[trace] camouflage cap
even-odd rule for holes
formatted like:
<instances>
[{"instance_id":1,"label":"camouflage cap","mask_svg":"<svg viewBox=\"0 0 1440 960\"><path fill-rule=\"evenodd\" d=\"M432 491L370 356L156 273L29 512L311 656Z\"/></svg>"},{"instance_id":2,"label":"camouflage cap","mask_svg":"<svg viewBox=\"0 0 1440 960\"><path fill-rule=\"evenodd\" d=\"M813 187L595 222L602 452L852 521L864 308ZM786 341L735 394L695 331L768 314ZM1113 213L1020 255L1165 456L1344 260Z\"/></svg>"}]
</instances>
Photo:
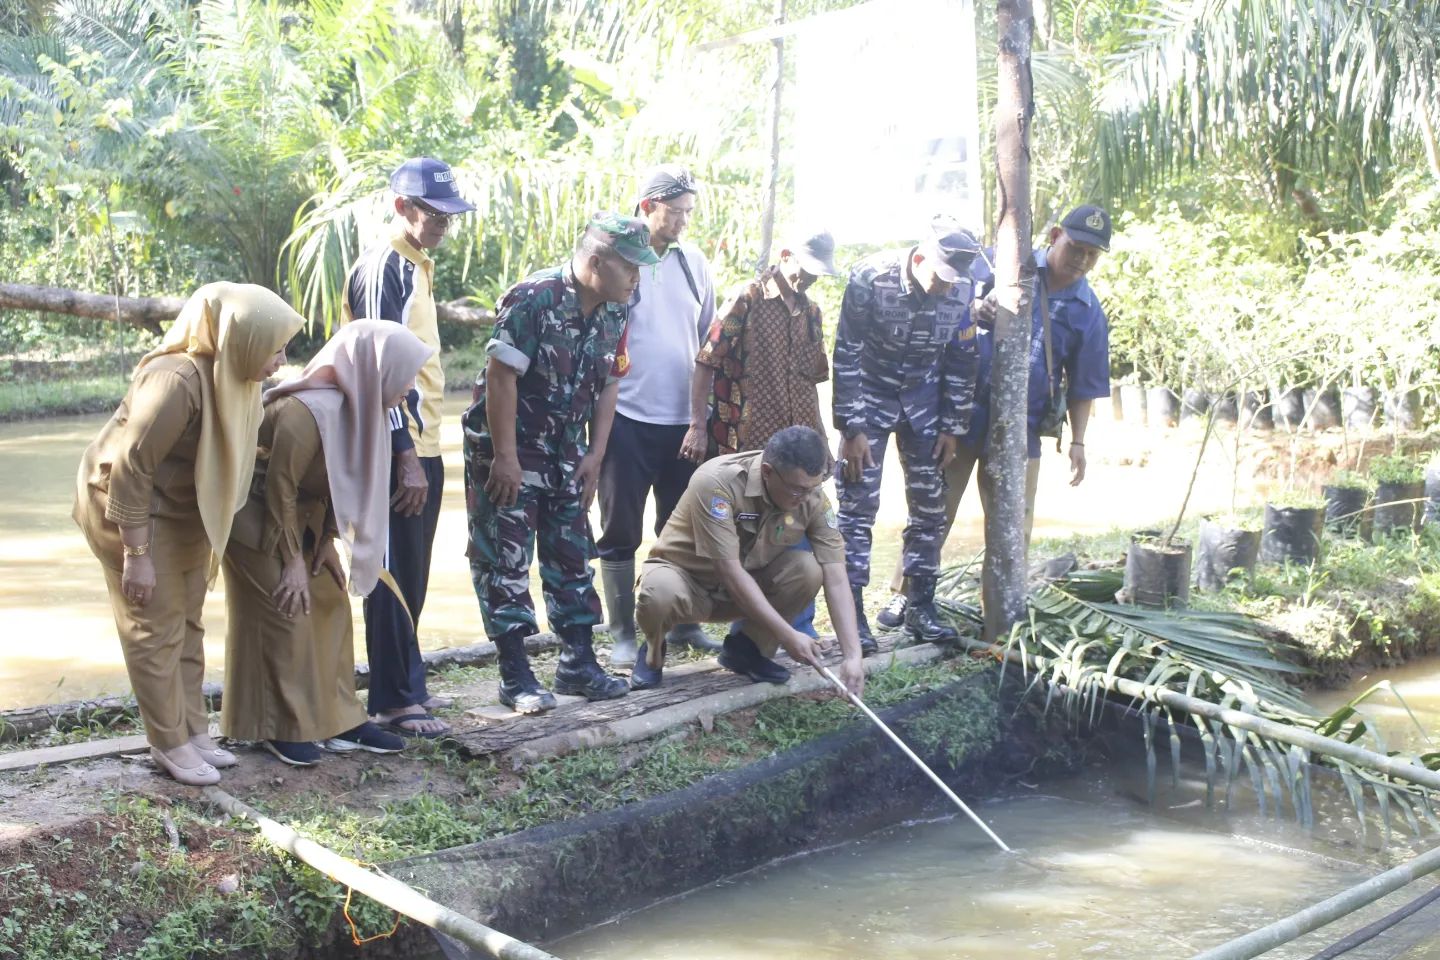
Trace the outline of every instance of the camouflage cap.
<instances>
[{"instance_id":1,"label":"camouflage cap","mask_svg":"<svg viewBox=\"0 0 1440 960\"><path fill-rule=\"evenodd\" d=\"M651 246L650 230L644 220L611 212L603 212L594 214L586 229L599 234L623 258L633 264L642 266L659 263L659 258Z\"/></svg>"}]
</instances>

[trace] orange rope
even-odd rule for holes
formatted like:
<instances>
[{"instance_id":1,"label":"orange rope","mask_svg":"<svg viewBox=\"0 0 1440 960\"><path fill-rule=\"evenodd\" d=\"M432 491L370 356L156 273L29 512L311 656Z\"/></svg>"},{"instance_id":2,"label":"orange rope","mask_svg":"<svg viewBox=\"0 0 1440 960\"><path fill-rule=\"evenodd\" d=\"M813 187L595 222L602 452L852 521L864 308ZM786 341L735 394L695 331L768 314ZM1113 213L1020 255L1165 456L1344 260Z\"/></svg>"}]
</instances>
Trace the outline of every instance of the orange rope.
<instances>
[{"instance_id":1,"label":"orange rope","mask_svg":"<svg viewBox=\"0 0 1440 960\"><path fill-rule=\"evenodd\" d=\"M395 917L395 923L389 931L381 933L368 937L361 937L356 923L349 912L354 891L353 887L347 886L345 899L342 912L349 927L353 945L358 947L370 942L391 937L397 932L402 922L400 913L396 910ZM374 868L374 864L351 860L355 865L365 868Z\"/></svg>"}]
</instances>

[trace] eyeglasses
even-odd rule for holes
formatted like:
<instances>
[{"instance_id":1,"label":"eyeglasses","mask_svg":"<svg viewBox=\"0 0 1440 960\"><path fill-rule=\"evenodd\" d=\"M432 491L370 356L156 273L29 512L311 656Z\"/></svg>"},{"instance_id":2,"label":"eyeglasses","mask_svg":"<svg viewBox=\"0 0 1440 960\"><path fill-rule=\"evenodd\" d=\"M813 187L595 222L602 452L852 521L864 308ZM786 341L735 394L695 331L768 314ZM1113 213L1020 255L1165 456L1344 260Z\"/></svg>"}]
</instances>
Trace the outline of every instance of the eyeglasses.
<instances>
[{"instance_id":1,"label":"eyeglasses","mask_svg":"<svg viewBox=\"0 0 1440 960\"><path fill-rule=\"evenodd\" d=\"M807 498L824 483L823 477L820 482L813 485L799 485L789 482L777 471L772 471L771 476L781 489L797 500L803 500Z\"/></svg>"},{"instance_id":2,"label":"eyeglasses","mask_svg":"<svg viewBox=\"0 0 1440 960\"><path fill-rule=\"evenodd\" d=\"M453 222L459 218L460 214L447 214L429 207L415 200L410 200L411 205L423 214L426 219L443 227L447 227Z\"/></svg>"}]
</instances>

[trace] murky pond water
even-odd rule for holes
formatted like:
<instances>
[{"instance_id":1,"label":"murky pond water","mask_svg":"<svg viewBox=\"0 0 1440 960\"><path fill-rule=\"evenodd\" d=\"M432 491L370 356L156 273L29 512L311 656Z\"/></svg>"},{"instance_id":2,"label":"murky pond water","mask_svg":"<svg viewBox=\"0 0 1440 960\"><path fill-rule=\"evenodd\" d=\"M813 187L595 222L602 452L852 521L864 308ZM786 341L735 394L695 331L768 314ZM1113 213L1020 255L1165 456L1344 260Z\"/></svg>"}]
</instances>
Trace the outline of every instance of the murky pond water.
<instances>
[{"instance_id":1,"label":"murky pond water","mask_svg":"<svg viewBox=\"0 0 1440 960\"><path fill-rule=\"evenodd\" d=\"M979 812L1021 855L998 852L961 817L908 821L863 838L770 865L546 946L566 960L810 960L814 958L893 958L899 960L1018 958L1184 958L1330 896L1414 854L1401 837L1384 850L1358 842L1339 807L1310 832L1284 819L1263 816L1246 800L1231 814L1202 809L1203 783L1183 782L1179 791L1164 790L1154 808L1143 800L1143 768L1121 766L1050 784L1030 795L989 802ZM1418 883L1332 928L1265 955L1268 959L1309 957L1345 933L1404 904L1427 889ZM1410 944L1403 955L1411 960L1440 958L1440 943ZM1440 905L1434 905L1430 923L1440 925Z\"/></svg>"},{"instance_id":2,"label":"murky pond water","mask_svg":"<svg viewBox=\"0 0 1440 960\"><path fill-rule=\"evenodd\" d=\"M0 610L6 634L0 645L0 708L127 692L128 685L99 569L69 517L75 472L83 449L107 418L96 415L0 425L0 481L7 492L6 508L0 512ZM1047 447L1037 500L1036 538L1098 532L1173 515L1193 466L1192 437L1136 430L1105 417L1096 417L1089 434L1091 461L1085 484L1071 488L1066 457ZM440 436L446 468L446 486L433 562L431 586L421 625L421 647L431 650L484 639L464 551L466 534L461 468L459 415L467 405L464 394L450 395ZM876 534L878 556L869 599L879 603L905 520L902 476L893 447L888 455ZM945 551L947 560L969 560L980 547L983 521L976 496L966 496ZM1190 505L1194 513L1229 506L1231 467L1214 444L1214 477L1205 472ZM221 678L226 615L220 586L205 605L207 665L210 679ZM822 384L821 408L829 408L829 390ZM359 633L358 659L366 659Z\"/></svg>"}]
</instances>

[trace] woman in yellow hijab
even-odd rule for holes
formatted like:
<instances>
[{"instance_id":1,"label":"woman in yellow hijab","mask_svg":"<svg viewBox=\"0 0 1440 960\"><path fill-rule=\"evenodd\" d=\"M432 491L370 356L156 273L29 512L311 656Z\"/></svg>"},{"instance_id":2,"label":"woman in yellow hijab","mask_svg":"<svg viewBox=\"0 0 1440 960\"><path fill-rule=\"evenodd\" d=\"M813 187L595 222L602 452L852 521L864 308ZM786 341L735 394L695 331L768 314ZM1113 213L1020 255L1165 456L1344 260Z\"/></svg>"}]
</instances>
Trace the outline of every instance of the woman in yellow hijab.
<instances>
[{"instance_id":1,"label":"woman in yellow hijab","mask_svg":"<svg viewBox=\"0 0 1440 960\"><path fill-rule=\"evenodd\" d=\"M73 515L102 565L129 675L156 764L182 783L200 785L219 782L218 767L235 765L236 758L210 740L202 690L204 665L202 611L205 591L219 566L215 552L228 542L233 515L246 500L262 413L259 385L285 362L284 349L304 320L272 291L253 285L214 282L201 288L189 299L159 347L141 359L124 401L84 453L77 478L77 499Z\"/></svg>"}]
</instances>

